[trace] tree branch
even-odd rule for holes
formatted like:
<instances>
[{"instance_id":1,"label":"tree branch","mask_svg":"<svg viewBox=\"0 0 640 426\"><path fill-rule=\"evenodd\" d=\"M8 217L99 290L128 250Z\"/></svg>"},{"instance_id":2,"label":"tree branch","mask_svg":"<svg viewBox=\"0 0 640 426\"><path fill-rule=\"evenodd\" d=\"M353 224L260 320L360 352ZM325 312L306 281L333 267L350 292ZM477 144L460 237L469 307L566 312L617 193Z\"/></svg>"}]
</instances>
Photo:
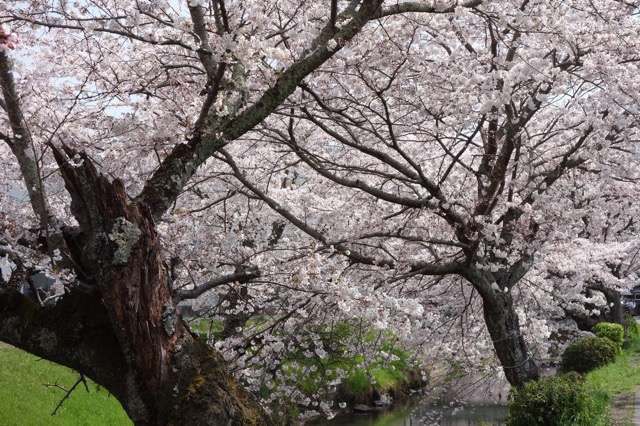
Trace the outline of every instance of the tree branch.
<instances>
[{"instance_id":1,"label":"tree branch","mask_svg":"<svg viewBox=\"0 0 640 426\"><path fill-rule=\"evenodd\" d=\"M0 286L0 340L34 355L68 367L88 377L108 389L119 399L126 400L126 384L122 383L115 371L127 371L127 365L116 336L112 332L107 312L101 303L98 295L76 291L69 292L53 306L41 306L15 290ZM101 348L98 352L94 348Z\"/></svg>"},{"instance_id":2,"label":"tree branch","mask_svg":"<svg viewBox=\"0 0 640 426\"><path fill-rule=\"evenodd\" d=\"M272 87L266 90L256 102L232 119L219 123L212 121L215 125L194 136L188 143L176 146L172 152L163 162L146 184L136 201L148 207L154 219L158 220L177 198L186 184L200 166L217 151L228 143L240 137L252 129L279 107L284 100L295 91L301 81L336 54L349 41L355 37L370 20L374 19L383 0L363 1L357 12L349 8L340 14L339 20L349 21L336 30L332 28L329 21L311 45L312 50L281 73L279 77ZM332 48L326 47L331 39L335 42Z\"/></svg>"},{"instance_id":3,"label":"tree branch","mask_svg":"<svg viewBox=\"0 0 640 426\"><path fill-rule=\"evenodd\" d=\"M175 292L173 299L174 303L177 303L183 300L190 299L194 299L206 292L216 287L235 282L242 283L246 283L252 280L252 279L260 277L261 273L257 268L249 271L230 274L212 279L192 289L181 289Z\"/></svg>"},{"instance_id":4,"label":"tree branch","mask_svg":"<svg viewBox=\"0 0 640 426\"><path fill-rule=\"evenodd\" d=\"M425 2L404 2L381 9L375 18L380 18L393 15L413 12L416 13L436 13L441 14L454 12L458 7L468 8L472 8L482 4L482 0L469 0L459 3L457 2L452 5L436 5L437 0L430 4Z\"/></svg>"},{"instance_id":5,"label":"tree branch","mask_svg":"<svg viewBox=\"0 0 640 426\"><path fill-rule=\"evenodd\" d=\"M4 134L2 138L8 144L18 162L24 180L31 205L42 229L47 229L56 222L52 217L46 202L33 142L24 119L12 72L12 63L6 51L0 51L0 85L4 99L3 108L7 114L14 137L10 138Z\"/></svg>"},{"instance_id":6,"label":"tree branch","mask_svg":"<svg viewBox=\"0 0 640 426\"><path fill-rule=\"evenodd\" d=\"M276 212L282 216L289 222L305 233L328 247L332 245L342 254L349 258L352 262L362 264L395 267L395 262L391 259L377 259L362 254L350 249L343 244L335 244L329 241L326 236L313 227L298 218L250 182L242 173L231 156L224 149L220 149L221 153L234 172L234 176L247 188L257 196Z\"/></svg>"},{"instance_id":7,"label":"tree branch","mask_svg":"<svg viewBox=\"0 0 640 426\"><path fill-rule=\"evenodd\" d=\"M83 383L85 388L87 392L90 392L88 385L87 378L81 373L79 378L72 387L68 389L63 386L59 385L57 382L53 384L48 383L42 384L48 388L57 388L62 390L66 392L64 396L58 403L51 415L56 415L58 411L62 406L65 400L69 398L71 394L76 388L80 383Z\"/></svg>"}]
</instances>

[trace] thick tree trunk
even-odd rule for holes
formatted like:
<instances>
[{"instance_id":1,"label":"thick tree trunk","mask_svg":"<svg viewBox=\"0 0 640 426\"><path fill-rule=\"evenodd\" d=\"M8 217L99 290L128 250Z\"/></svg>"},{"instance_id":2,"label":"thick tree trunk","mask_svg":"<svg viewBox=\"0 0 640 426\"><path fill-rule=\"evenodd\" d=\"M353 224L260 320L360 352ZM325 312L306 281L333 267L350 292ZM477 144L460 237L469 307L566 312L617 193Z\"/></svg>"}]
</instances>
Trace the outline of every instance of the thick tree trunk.
<instances>
[{"instance_id":1,"label":"thick tree trunk","mask_svg":"<svg viewBox=\"0 0 640 426\"><path fill-rule=\"evenodd\" d=\"M618 290L612 289L600 283L593 283L588 286L593 290L602 292L606 299L609 310L608 314L601 320L623 325L623 323L622 295Z\"/></svg>"},{"instance_id":2,"label":"thick tree trunk","mask_svg":"<svg viewBox=\"0 0 640 426\"><path fill-rule=\"evenodd\" d=\"M620 292L598 283L590 283L587 288L591 291L598 291L603 294L607 303L608 310L602 312L598 315L590 315L589 311L600 307L592 304L585 305L586 313L584 309L580 311L577 310L564 308L565 314L575 320L580 330L591 332L593 327L600 322L610 322L620 324L624 326L624 318L622 306L622 296Z\"/></svg>"},{"instance_id":3,"label":"thick tree trunk","mask_svg":"<svg viewBox=\"0 0 640 426\"><path fill-rule=\"evenodd\" d=\"M130 202L121 183L117 181L110 182L96 171L88 157L80 155L84 163L79 167L69 167L66 155L53 147L72 200L72 212L80 224L79 232L65 233L69 248L88 293L75 288L54 307L44 308L30 302L20 294L7 288L0 290L0 338L32 353L73 368L99 382L117 397L136 425L268 425L257 403L230 374L226 363L218 353L192 335L180 317L172 300L170 281L161 255L160 246L151 217L144 206ZM73 157L77 153L67 150L68 157Z\"/></svg>"},{"instance_id":4,"label":"thick tree trunk","mask_svg":"<svg viewBox=\"0 0 640 426\"><path fill-rule=\"evenodd\" d=\"M528 269L529 258L523 258L512 266L508 272L496 276L488 274L471 267L464 274L478 292L483 300L483 311L485 322L497 356L503 368L506 378L512 386L521 387L528 382L538 380L540 376L539 370L527 347L526 343L522 335L518 317L515 311L511 292L513 285L519 281ZM493 283L497 284L497 289Z\"/></svg>"},{"instance_id":5,"label":"thick tree trunk","mask_svg":"<svg viewBox=\"0 0 640 426\"><path fill-rule=\"evenodd\" d=\"M65 296L54 306L41 307L15 290L0 287L0 337L6 342L36 355L72 368L86 375L109 390L121 403L136 425L268 425L252 398L229 373L226 364L214 350L188 333L176 340L177 345L167 365L170 369L165 379L161 380L162 373L152 365L126 359L118 338L113 331L108 313L98 294L73 291ZM158 385L152 390L147 383L154 376ZM150 345L149 339L137 341L141 345Z\"/></svg>"},{"instance_id":6,"label":"thick tree trunk","mask_svg":"<svg viewBox=\"0 0 640 426\"><path fill-rule=\"evenodd\" d=\"M495 292L495 294L487 298L483 297L483 308L485 321L497 355L507 379L512 386L520 387L530 381L538 380L540 376L538 368L528 349L521 332L518 318L513 306L512 298L510 293Z\"/></svg>"}]
</instances>

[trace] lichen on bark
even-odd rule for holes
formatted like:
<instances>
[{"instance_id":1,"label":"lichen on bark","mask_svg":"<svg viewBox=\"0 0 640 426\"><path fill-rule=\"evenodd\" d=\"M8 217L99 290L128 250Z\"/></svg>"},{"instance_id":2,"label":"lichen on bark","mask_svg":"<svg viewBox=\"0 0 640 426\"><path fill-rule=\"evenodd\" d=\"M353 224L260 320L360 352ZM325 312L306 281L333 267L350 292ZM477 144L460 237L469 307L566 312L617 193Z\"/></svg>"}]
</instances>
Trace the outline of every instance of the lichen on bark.
<instances>
[{"instance_id":1,"label":"lichen on bark","mask_svg":"<svg viewBox=\"0 0 640 426\"><path fill-rule=\"evenodd\" d=\"M108 234L109 239L115 243L117 247L113 255L112 261L114 265L123 266L128 263L131 251L139 239L142 233L140 229L134 224L123 218L118 218L115 222L112 228L112 232Z\"/></svg>"},{"instance_id":2,"label":"lichen on bark","mask_svg":"<svg viewBox=\"0 0 640 426\"><path fill-rule=\"evenodd\" d=\"M174 334L176 330L176 326L178 321L178 319L175 306L170 303L165 303L163 312L162 316L163 324L166 334L170 336Z\"/></svg>"},{"instance_id":3,"label":"lichen on bark","mask_svg":"<svg viewBox=\"0 0 640 426\"><path fill-rule=\"evenodd\" d=\"M44 348L51 351L55 349L57 344L57 339L55 334L51 331L46 329L41 329L39 339L40 345Z\"/></svg>"}]
</instances>

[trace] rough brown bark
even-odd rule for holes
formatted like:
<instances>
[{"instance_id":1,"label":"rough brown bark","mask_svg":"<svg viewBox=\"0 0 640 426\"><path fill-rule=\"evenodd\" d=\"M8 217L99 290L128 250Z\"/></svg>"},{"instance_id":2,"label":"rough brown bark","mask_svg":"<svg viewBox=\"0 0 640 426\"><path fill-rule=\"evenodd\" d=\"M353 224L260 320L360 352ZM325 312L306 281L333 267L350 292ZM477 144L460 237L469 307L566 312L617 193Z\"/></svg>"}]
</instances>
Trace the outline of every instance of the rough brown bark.
<instances>
[{"instance_id":1,"label":"rough brown bark","mask_svg":"<svg viewBox=\"0 0 640 426\"><path fill-rule=\"evenodd\" d=\"M597 283L593 283L589 285L590 290L591 289L602 292L606 300L609 307L609 311L603 320L623 325L623 320L622 297L620 292L616 290L609 288L602 284Z\"/></svg>"},{"instance_id":2,"label":"rough brown bark","mask_svg":"<svg viewBox=\"0 0 640 426\"><path fill-rule=\"evenodd\" d=\"M598 283L591 283L586 287L591 291L597 291L603 294L609 308L605 311L600 313L600 315L591 315L582 310L564 308L565 314L575 320L578 327L581 330L590 332L594 326L600 322L611 322L624 325L624 318L622 306L622 297L620 292ZM596 305L588 304L584 306L589 311L598 308Z\"/></svg>"},{"instance_id":3,"label":"rough brown bark","mask_svg":"<svg viewBox=\"0 0 640 426\"><path fill-rule=\"evenodd\" d=\"M510 267L509 270L497 275L486 274L469 265L463 274L471 283L480 295L483 301L483 311L485 322L497 356L503 368L504 373L509 383L515 387L521 387L528 382L537 380L541 377L538 367L529 350L522 334L517 314L515 311L511 292L513 285L519 281L528 269L528 264L531 259L525 257ZM493 283L497 284L498 289L494 288Z\"/></svg>"},{"instance_id":4,"label":"rough brown bark","mask_svg":"<svg viewBox=\"0 0 640 426\"><path fill-rule=\"evenodd\" d=\"M513 301L510 293L503 293L497 292L491 297L483 300L483 311L488 330L493 342L494 348L503 368L506 378L512 386L520 387L528 382L538 380L540 375L537 365L529 352L525 341L521 333L519 322L513 306Z\"/></svg>"},{"instance_id":5,"label":"rough brown bark","mask_svg":"<svg viewBox=\"0 0 640 426\"><path fill-rule=\"evenodd\" d=\"M70 291L54 307L42 307L32 302L16 291L7 287L0 288L0 336L9 343L35 354L75 369L100 383L117 397L136 425L261 425L268 424L257 403L230 374L226 363L219 354L191 333L179 315L172 300L170 281L161 254L160 246L151 216L144 207L131 202L119 180L111 182L98 173L88 157L69 150L65 153L52 146L72 201L72 212L80 224L79 231L66 233L70 254L77 266L84 285ZM78 154L84 163L79 167L69 166L67 159Z\"/></svg>"},{"instance_id":6,"label":"rough brown bark","mask_svg":"<svg viewBox=\"0 0 640 426\"><path fill-rule=\"evenodd\" d=\"M35 355L67 366L89 376L109 390L120 399L125 395L122 378L126 376L127 366L109 322L107 314L97 294L75 291L66 295L54 306L41 306L13 289L0 286L0 335L3 341Z\"/></svg>"},{"instance_id":7,"label":"rough brown bark","mask_svg":"<svg viewBox=\"0 0 640 426\"><path fill-rule=\"evenodd\" d=\"M41 307L15 290L0 287L0 334L6 342L33 354L72 368L86 375L109 390L121 403L136 425L268 425L253 400L230 374L223 359L207 345L198 341L189 333L176 340L177 344L168 365L171 369L164 382L157 380L157 389L153 391L146 382L162 375L151 365L146 366L138 360L126 358L102 300L96 292L71 291L54 306ZM148 340L138 340L139 345L149 344Z\"/></svg>"}]
</instances>

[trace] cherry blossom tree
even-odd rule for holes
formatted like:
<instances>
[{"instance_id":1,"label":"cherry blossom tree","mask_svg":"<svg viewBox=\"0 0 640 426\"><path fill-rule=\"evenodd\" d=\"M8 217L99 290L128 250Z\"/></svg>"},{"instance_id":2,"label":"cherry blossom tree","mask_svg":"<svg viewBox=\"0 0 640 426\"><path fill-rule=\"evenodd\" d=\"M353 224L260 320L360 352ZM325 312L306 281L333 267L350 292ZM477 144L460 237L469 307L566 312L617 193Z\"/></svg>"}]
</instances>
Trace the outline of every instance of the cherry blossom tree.
<instances>
[{"instance_id":1,"label":"cherry blossom tree","mask_svg":"<svg viewBox=\"0 0 640 426\"><path fill-rule=\"evenodd\" d=\"M309 1L161 1L103 0L98 2L20 1L0 5L0 47L2 171L0 251L12 272L0 281L0 340L70 367L97 381L115 395L136 424L268 424L252 391L274 389L261 401L266 404L280 398L330 411L330 406L299 392L284 360L293 354L323 359L341 346L350 354L378 351L369 341L346 336L336 344L334 331L349 323L354 337L368 329L388 330L430 358L486 360L493 350L510 384L518 386L539 376L531 350L548 336L547 316L585 301L580 295L587 286L624 286L635 269L637 204L637 18L634 4L610 0L493 2ZM188 298L223 322L223 329L211 348L193 335L175 307ZM43 306L22 296L17 289L42 270L58 281L57 304ZM347 373L330 371L327 387L333 386Z\"/></svg>"},{"instance_id":2,"label":"cherry blossom tree","mask_svg":"<svg viewBox=\"0 0 640 426\"><path fill-rule=\"evenodd\" d=\"M303 80L333 58L359 34L386 17L409 13L444 13L478 5L480 1L446 5L413 2L386 4L382 1L318 2L148 1L111 0L98 2L4 2L0 8L3 25L0 56L3 155L2 252L12 271L0 288L0 339L42 357L73 368L97 381L115 395L136 424L268 424L252 396L231 376L220 354L195 338L175 309L181 297L195 297L213 287L249 281L260 274L255 268L243 269L224 261L226 245L249 246L231 228L214 253L206 251L208 242L181 241L182 248L163 245L182 214L207 210L207 198L200 187L217 168L207 161L224 146L242 139L293 94ZM54 306L43 306L27 299L16 290L40 270L58 279L64 293ZM209 276L193 288L172 288L181 267L190 271L189 262L177 255L191 244L201 250L197 277ZM183 207L192 195L202 197L200 205ZM15 193L27 193L28 205L12 199ZM206 239L206 220L197 239Z\"/></svg>"},{"instance_id":3,"label":"cherry blossom tree","mask_svg":"<svg viewBox=\"0 0 640 426\"><path fill-rule=\"evenodd\" d=\"M634 91L637 66L631 34L637 26L632 5L602 2L578 6L526 1L519 4L490 4L478 9L459 9L454 16L406 16L382 21L363 41L346 48L355 54L337 58L305 81L293 96L259 128L256 140L220 150L216 157L226 161L240 183L304 233L348 259L348 269L367 271L350 281L400 299L410 298L424 306L442 291L441 277L461 276L482 300L482 314L492 343L509 382L517 386L538 377L538 370L519 321L542 311L548 314L570 304L584 312L584 302L591 302L591 311L608 306L610 297L585 299L584 290L596 290L612 297L630 282L622 267L637 245L635 221L637 185L637 151L634 147L637 109ZM276 174L299 181L293 189L274 186L267 177ZM567 269L557 260L574 256ZM522 280L536 262L536 254L540 261L527 280ZM261 153L260 162L246 152ZM535 303L542 296L548 303ZM531 342L540 339L528 333Z\"/></svg>"}]
</instances>

